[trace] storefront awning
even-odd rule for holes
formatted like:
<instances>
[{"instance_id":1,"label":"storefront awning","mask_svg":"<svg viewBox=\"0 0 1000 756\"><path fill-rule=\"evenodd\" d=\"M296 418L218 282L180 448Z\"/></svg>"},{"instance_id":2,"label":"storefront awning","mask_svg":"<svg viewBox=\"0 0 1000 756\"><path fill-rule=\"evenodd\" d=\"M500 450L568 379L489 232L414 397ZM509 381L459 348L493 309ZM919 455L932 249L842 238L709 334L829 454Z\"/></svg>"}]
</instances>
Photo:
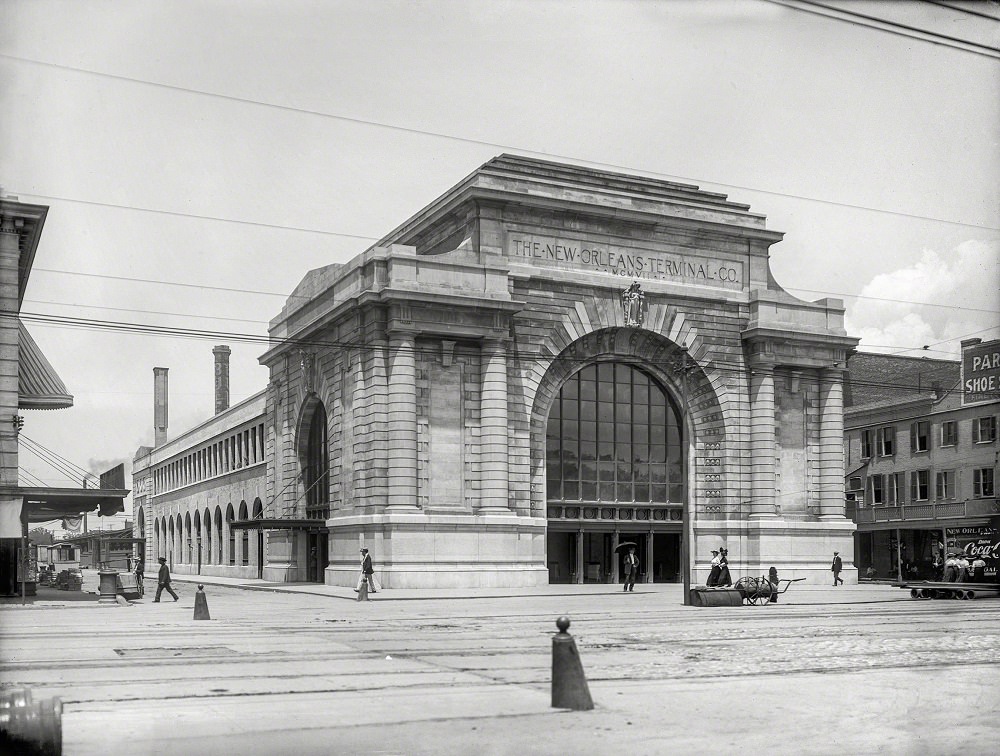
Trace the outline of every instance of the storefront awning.
<instances>
[{"instance_id":1,"label":"storefront awning","mask_svg":"<svg viewBox=\"0 0 1000 756\"><path fill-rule=\"evenodd\" d=\"M324 520L312 519L266 518L230 521L229 525L233 529L260 530L302 530L312 532L329 532Z\"/></svg>"},{"instance_id":2,"label":"storefront awning","mask_svg":"<svg viewBox=\"0 0 1000 756\"><path fill-rule=\"evenodd\" d=\"M7 486L0 486L0 497L22 498L22 517L26 513L28 523L43 522L59 518L76 516L96 511L101 516L111 516L125 511L124 500L131 491L124 489L90 489Z\"/></svg>"},{"instance_id":3,"label":"storefront awning","mask_svg":"<svg viewBox=\"0 0 1000 756\"><path fill-rule=\"evenodd\" d=\"M23 323L19 323L19 394L18 407L26 409L54 409L73 407L73 397L68 392L65 385L27 330Z\"/></svg>"}]
</instances>

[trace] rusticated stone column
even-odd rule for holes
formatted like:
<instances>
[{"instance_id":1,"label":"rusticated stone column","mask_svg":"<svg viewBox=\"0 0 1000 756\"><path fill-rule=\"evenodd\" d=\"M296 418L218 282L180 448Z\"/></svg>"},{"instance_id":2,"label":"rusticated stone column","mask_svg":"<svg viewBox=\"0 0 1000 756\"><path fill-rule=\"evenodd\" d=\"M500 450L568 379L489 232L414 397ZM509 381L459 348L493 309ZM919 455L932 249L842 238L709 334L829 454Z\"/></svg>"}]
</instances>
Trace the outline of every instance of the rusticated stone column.
<instances>
[{"instance_id":1,"label":"rusticated stone column","mask_svg":"<svg viewBox=\"0 0 1000 756\"><path fill-rule=\"evenodd\" d=\"M507 368L505 343L497 339L488 339L483 342L482 353L481 432L480 438L481 450L481 497L478 513L510 514L508 491L508 455Z\"/></svg>"},{"instance_id":2,"label":"rusticated stone column","mask_svg":"<svg viewBox=\"0 0 1000 756\"><path fill-rule=\"evenodd\" d=\"M412 333L391 334L389 342L389 376L387 413L388 439L388 510L417 511L417 433L415 367L415 342Z\"/></svg>"},{"instance_id":3,"label":"rusticated stone column","mask_svg":"<svg viewBox=\"0 0 1000 756\"><path fill-rule=\"evenodd\" d=\"M751 495L750 518L766 518L776 516L775 507L775 415L774 370L773 366L754 366L751 373L751 401L750 424L751 458Z\"/></svg>"},{"instance_id":4,"label":"rusticated stone column","mask_svg":"<svg viewBox=\"0 0 1000 756\"><path fill-rule=\"evenodd\" d=\"M843 425L843 370L828 368L819 371L820 418L819 473L819 518L841 518L845 517Z\"/></svg>"}]
</instances>

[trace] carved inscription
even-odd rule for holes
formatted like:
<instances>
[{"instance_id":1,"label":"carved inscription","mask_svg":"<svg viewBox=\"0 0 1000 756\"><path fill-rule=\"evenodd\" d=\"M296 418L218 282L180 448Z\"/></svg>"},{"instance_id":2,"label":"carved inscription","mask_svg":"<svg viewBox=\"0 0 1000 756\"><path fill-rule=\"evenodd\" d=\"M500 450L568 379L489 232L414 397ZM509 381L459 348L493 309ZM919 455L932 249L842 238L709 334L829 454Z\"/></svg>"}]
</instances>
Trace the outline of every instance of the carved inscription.
<instances>
[{"instance_id":1,"label":"carved inscription","mask_svg":"<svg viewBox=\"0 0 1000 756\"><path fill-rule=\"evenodd\" d=\"M507 241L507 255L512 259L550 266L566 267L607 273L635 279L667 280L733 289L741 288L744 276L741 262L691 254L677 254L592 241L518 233L509 233Z\"/></svg>"}]
</instances>

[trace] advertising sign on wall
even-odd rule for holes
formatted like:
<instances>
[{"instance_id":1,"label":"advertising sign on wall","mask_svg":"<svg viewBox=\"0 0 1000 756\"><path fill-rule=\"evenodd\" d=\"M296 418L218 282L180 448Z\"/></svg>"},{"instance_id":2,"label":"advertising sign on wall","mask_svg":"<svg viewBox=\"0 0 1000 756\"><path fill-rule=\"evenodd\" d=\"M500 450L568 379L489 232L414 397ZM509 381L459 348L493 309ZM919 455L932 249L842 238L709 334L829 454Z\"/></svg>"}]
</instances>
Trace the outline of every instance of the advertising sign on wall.
<instances>
[{"instance_id":1,"label":"advertising sign on wall","mask_svg":"<svg viewBox=\"0 0 1000 756\"><path fill-rule=\"evenodd\" d=\"M967 404L1000 400L1000 339L968 347L962 351L962 403Z\"/></svg>"},{"instance_id":2,"label":"advertising sign on wall","mask_svg":"<svg viewBox=\"0 0 1000 756\"><path fill-rule=\"evenodd\" d=\"M948 553L963 551L968 557L982 556L986 563L985 576L991 580L996 580L1000 558L1000 529L989 525L983 526L952 528L946 529L947 547Z\"/></svg>"}]
</instances>

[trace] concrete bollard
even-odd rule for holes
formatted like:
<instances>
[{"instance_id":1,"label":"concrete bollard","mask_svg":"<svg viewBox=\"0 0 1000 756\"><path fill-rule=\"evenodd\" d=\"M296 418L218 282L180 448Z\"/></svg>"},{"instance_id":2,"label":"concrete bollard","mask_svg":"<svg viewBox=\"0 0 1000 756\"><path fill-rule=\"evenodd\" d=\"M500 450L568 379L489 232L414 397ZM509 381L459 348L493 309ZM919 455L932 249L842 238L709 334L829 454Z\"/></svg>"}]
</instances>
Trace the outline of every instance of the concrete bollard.
<instances>
[{"instance_id":1,"label":"concrete bollard","mask_svg":"<svg viewBox=\"0 0 1000 756\"><path fill-rule=\"evenodd\" d=\"M35 702L31 700L30 688L16 688L4 692L0 697L0 753L36 754L40 756L62 756L62 726L61 719L63 706L60 699L56 698Z\"/></svg>"},{"instance_id":2,"label":"concrete bollard","mask_svg":"<svg viewBox=\"0 0 1000 756\"><path fill-rule=\"evenodd\" d=\"M199 584L195 597L193 620L211 620L207 603L207 597L203 589L203 584Z\"/></svg>"},{"instance_id":3,"label":"concrete bollard","mask_svg":"<svg viewBox=\"0 0 1000 756\"><path fill-rule=\"evenodd\" d=\"M560 632L553 637L552 674L552 692L551 707L578 710L592 710L594 706L574 639L567 632L570 622L568 617L563 616L555 621Z\"/></svg>"}]
</instances>

